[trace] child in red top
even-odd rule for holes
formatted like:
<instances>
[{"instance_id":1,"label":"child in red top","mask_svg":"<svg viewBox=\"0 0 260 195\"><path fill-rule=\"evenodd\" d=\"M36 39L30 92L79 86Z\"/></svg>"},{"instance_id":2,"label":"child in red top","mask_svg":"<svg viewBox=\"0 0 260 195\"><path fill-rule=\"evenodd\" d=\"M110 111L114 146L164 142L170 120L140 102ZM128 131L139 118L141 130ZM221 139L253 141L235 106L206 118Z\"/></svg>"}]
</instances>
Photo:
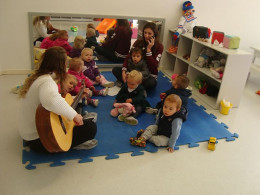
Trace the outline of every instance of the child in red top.
<instances>
[{"instance_id":1,"label":"child in red top","mask_svg":"<svg viewBox=\"0 0 260 195\"><path fill-rule=\"evenodd\" d=\"M93 93L94 96L102 95L100 96L106 96L108 92L108 88L105 88L101 90L96 90L91 81L85 76L84 75L82 71L83 69L84 64L81 58L73 58L70 60L68 73L75 76L77 78L78 82L77 86L70 92L72 95L76 95L78 94L80 90L82 85L82 81L84 81L86 86L85 90L84 88L84 93L88 94L86 99L88 104L93 104L91 105L97 106L96 100L94 101L91 99L90 98ZM91 93L90 91L92 91L92 94Z\"/></svg>"},{"instance_id":2,"label":"child in red top","mask_svg":"<svg viewBox=\"0 0 260 195\"><path fill-rule=\"evenodd\" d=\"M66 52L68 56L72 48L69 43L68 40L68 32L66 30L62 30L58 32L58 38L53 41L53 46L58 46L63 47L66 51Z\"/></svg>"}]
</instances>

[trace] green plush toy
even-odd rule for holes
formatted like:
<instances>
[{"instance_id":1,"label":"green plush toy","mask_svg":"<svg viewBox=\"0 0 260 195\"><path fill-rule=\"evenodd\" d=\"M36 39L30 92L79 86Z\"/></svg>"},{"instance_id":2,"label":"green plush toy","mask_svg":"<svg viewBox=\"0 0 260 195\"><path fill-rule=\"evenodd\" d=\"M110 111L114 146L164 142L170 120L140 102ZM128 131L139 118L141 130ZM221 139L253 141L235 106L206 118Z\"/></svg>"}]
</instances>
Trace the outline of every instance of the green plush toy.
<instances>
[{"instance_id":1,"label":"green plush toy","mask_svg":"<svg viewBox=\"0 0 260 195\"><path fill-rule=\"evenodd\" d=\"M71 29L71 31L76 32L78 31L78 27L76 26L72 26Z\"/></svg>"},{"instance_id":2,"label":"green plush toy","mask_svg":"<svg viewBox=\"0 0 260 195\"><path fill-rule=\"evenodd\" d=\"M199 77L196 79L195 79L194 83L195 87L199 89L200 90L204 85L205 81L206 80Z\"/></svg>"}]
</instances>

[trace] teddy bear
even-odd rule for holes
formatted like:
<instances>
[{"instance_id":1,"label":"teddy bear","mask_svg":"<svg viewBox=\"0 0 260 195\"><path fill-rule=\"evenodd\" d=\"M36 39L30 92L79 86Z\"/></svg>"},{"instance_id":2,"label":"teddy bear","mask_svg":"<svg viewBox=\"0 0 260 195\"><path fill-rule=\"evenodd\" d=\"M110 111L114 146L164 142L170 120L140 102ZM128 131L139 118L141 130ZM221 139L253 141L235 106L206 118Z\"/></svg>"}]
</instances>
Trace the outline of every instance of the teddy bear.
<instances>
[{"instance_id":1,"label":"teddy bear","mask_svg":"<svg viewBox=\"0 0 260 195\"><path fill-rule=\"evenodd\" d=\"M194 14L195 10L193 9L194 7L190 1L186 1L183 3L182 10L182 15L179 21L178 26L173 36L174 41L178 42L180 34L185 34L183 33L190 32L190 34L193 30L193 28L196 24L196 19L198 18L194 16Z\"/></svg>"},{"instance_id":2,"label":"teddy bear","mask_svg":"<svg viewBox=\"0 0 260 195\"><path fill-rule=\"evenodd\" d=\"M121 114L125 117L130 115L131 114L136 112L135 108L134 107L131 103L115 103L114 106L115 108L111 110L110 114L112 115L110 116L116 117L120 114Z\"/></svg>"}]
</instances>

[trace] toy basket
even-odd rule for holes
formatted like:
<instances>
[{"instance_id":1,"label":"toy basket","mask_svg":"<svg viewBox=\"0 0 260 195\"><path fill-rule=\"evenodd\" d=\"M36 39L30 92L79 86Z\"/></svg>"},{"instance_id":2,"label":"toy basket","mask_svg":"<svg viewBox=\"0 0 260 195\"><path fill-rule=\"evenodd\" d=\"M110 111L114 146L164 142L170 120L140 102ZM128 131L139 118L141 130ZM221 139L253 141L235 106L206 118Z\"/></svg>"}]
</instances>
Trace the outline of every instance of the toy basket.
<instances>
[{"instance_id":1,"label":"toy basket","mask_svg":"<svg viewBox=\"0 0 260 195\"><path fill-rule=\"evenodd\" d=\"M223 99L220 103L220 110L219 110L221 114L226 115L228 115L229 114L232 107L232 105L230 102L230 106L227 106L225 105Z\"/></svg>"}]
</instances>

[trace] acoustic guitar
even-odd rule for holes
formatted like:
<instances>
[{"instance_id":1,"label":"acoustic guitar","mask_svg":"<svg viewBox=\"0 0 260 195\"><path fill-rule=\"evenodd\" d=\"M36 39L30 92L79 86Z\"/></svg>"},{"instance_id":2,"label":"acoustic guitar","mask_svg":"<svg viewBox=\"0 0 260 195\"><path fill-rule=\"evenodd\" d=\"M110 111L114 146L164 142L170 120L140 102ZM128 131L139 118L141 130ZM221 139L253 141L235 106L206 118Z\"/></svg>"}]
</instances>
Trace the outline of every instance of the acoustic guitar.
<instances>
[{"instance_id":1,"label":"acoustic guitar","mask_svg":"<svg viewBox=\"0 0 260 195\"><path fill-rule=\"evenodd\" d=\"M36 117L36 127L41 141L46 150L51 153L58 152L64 152L69 150L71 146L72 142L73 133L73 129L75 125L73 120L69 120L65 117L54 113L47 110L40 104L37 109L35 119ZM85 87L85 83L82 82L82 87L80 91L77 96L73 99L71 95L68 92L65 97L65 100L74 110L82 96Z\"/></svg>"}]
</instances>

